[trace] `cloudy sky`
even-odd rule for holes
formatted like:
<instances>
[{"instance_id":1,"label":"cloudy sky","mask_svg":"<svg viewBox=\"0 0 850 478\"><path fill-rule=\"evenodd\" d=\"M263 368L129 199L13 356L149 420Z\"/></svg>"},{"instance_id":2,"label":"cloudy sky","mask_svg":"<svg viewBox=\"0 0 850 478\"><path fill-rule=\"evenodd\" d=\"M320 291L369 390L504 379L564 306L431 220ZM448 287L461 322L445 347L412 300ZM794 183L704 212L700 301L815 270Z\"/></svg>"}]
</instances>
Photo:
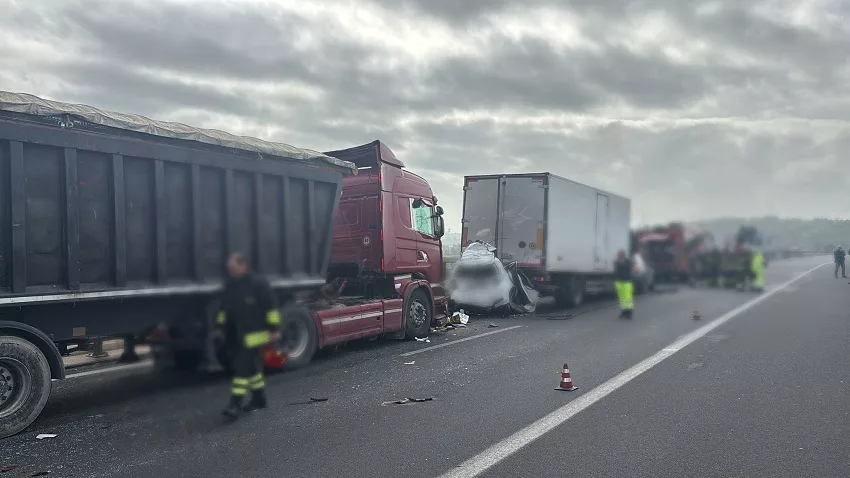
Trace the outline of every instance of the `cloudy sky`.
<instances>
[{"instance_id":1,"label":"cloudy sky","mask_svg":"<svg viewBox=\"0 0 850 478\"><path fill-rule=\"evenodd\" d=\"M462 175L500 172L549 171L631 197L636 223L735 215L850 217L850 3L845 0L524 0L338 0L0 0L0 88L270 139L319 150L338 149L382 138L410 168L428 178L446 210L449 228L459 229Z\"/></svg>"}]
</instances>

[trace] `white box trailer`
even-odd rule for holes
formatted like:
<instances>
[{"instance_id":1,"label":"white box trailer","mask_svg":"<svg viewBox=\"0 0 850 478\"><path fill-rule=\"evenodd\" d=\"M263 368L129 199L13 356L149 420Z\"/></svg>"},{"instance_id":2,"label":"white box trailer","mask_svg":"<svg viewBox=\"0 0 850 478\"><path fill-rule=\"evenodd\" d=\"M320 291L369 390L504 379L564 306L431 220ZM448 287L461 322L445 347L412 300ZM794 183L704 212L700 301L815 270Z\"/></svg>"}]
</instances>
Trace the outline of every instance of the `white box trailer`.
<instances>
[{"instance_id":1,"label":"white box trailer","mask_svg":"<svg viewBox=\"0 0 850 478\"><path fill-rule=\"evenodd\" d=\"M554 296L559 304L569 306L580 305L585 294L609 290L612 286L613 270L617 252L622 250L628 253L630 242L631 203L629 199L549 173L524 173L474 176L465 176L462 230L462 247L478 240L494 245L501 260L505 263L517 262L519 266L532 280L542 294Z\"/></svg>"}]
</instances>

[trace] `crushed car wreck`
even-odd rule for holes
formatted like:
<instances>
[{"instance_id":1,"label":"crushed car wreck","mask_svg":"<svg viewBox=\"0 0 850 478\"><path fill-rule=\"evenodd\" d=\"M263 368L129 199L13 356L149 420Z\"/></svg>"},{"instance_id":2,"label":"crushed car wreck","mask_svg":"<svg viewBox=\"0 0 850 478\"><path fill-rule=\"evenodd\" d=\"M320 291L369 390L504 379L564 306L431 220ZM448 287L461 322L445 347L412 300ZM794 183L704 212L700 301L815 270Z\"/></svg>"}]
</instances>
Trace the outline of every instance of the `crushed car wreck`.
<instances>
[{"instance_id":1,"label":"crushed car wreck","mask_svg":"<svg viewBox=\"0 0 850 478\"><path fill-rule=\"evenodd\" d=\"M484 242L477 241L470 244L463 252L460 258L451 271L448 284L451 308L462 308L468 311L483 313L529 313L534 312L540 294L532 287L531 282L519 269L515 262L505 265L497 258L496 249Z\"/></svg>"}]
</instances>

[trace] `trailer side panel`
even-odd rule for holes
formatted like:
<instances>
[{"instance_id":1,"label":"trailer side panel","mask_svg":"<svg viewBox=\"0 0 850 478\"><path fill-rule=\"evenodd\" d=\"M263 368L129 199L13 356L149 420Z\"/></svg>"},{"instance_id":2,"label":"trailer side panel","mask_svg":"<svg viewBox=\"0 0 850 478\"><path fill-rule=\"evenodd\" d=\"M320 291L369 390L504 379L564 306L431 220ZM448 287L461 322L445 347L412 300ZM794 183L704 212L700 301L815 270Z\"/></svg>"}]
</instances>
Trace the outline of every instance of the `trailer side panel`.
<instances>
[{"instance_id":1,"label":"trailer side panel","mask_svg":"<svg viewBox=\"0 0 850 478\"><path fill-rule=\"evenodd\" d=\"M71 130L0 116L0 306L26 304L26 296L38 296L37 301L55 301L43 295L67 296L67 300L87 300L90 292L98 291L97 298L109 298L111 290L126 298L129 290L148 296L161 289L205 292L220 282L227 251L241 250L256 268L269 275L273 282L297 287L323 284L334 214L341 186L341 174L271 158L252 159L192 147L143 141L136 137Z\"/></svg>"}]
</instances>

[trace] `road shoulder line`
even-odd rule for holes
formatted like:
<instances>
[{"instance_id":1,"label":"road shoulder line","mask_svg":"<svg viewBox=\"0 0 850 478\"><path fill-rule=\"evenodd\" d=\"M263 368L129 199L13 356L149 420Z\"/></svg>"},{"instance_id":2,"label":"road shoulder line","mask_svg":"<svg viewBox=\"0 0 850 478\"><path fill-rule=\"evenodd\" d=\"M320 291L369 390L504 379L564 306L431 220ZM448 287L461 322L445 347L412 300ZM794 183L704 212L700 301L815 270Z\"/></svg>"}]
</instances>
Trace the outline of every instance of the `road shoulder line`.
<instances>
[{"instance_id":1,"label":"road shoulder line","mask_svg":"<svg viewBox=\"0 0 850 478\"><path fill-rule=\"evenodd\" d=\"M427 347L413 351L400 354L401 357L406 357L453 345L479 338L524 327L523 325L509 327L464 338L445 343Z\"/></svg>"}]
</instances>

